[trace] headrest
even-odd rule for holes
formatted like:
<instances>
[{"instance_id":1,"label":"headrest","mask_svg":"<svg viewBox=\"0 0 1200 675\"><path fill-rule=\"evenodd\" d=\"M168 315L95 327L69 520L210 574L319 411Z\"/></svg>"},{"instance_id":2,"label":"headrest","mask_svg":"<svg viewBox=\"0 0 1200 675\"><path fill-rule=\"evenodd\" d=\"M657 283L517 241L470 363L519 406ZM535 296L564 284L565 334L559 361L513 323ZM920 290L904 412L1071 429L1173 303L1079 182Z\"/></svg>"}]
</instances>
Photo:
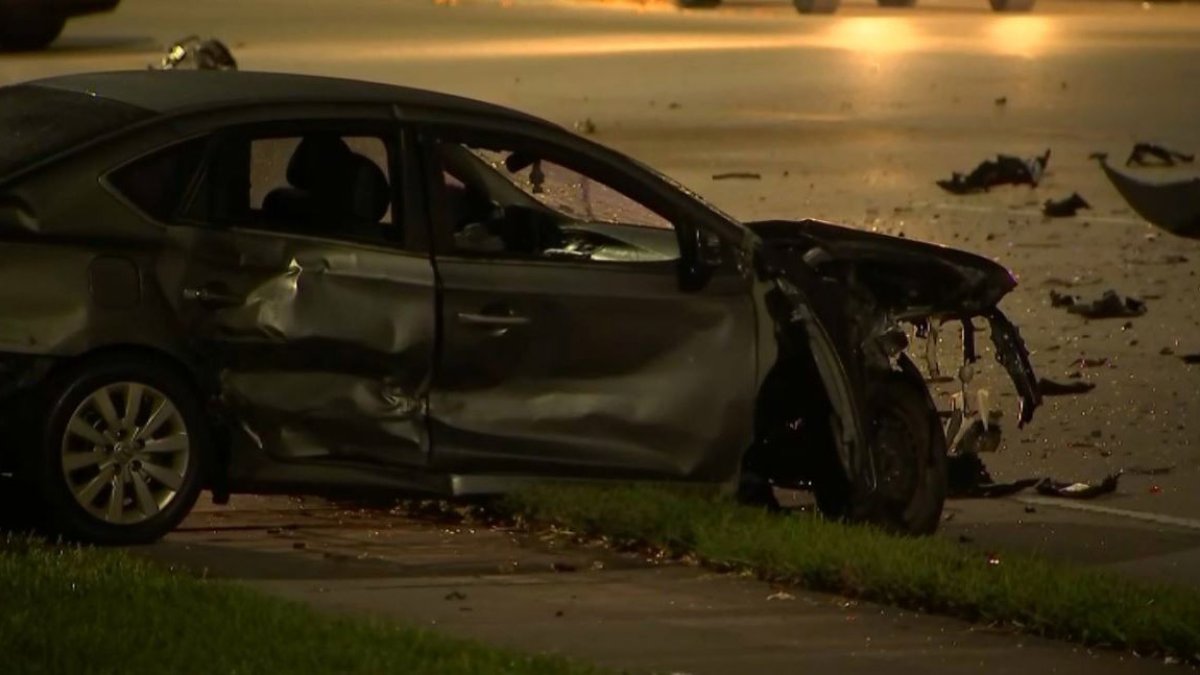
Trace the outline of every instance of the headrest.
<instances>
[{"instance_id":1,"label":"headrest","mask_svg":"<svg viewBox=\"0 0 1200 675\"><path fill-rule=\"evenodd\" d=\"M355 219L370 223L378 223L387 212L391 201L391 192L386 176L376 163L364 156L352 153L347 161L346 174L348 181L348 208Z\"/></svg>"},{"instance_id":2,"label":"headrest","mask_svg":"<svg viewBox=\"0 0 1200 675\"><path fill-rule=\"evenodd\" d=\"M287 180L293 186L307 190L321 189L319 183L338 171L353 154L344 141L337 134L322 133L305 136L292 155L287 168Z\"/></svg>"}]
</instances>

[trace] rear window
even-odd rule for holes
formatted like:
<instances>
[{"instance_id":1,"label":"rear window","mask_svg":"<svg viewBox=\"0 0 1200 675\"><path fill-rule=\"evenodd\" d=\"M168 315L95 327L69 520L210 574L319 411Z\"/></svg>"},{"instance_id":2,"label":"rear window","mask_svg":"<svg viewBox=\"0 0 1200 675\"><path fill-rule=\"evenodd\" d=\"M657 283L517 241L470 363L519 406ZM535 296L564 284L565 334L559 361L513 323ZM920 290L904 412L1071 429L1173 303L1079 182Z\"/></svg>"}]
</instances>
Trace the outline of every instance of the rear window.
<instances>
[{"instance_id":1,"label":"rear window","mask_svg":"<svg viewBox=\"0 0 1200 675\"><path fill-rule=\"evenodd\" d=\"M150 111L90 95L31 85L0 87L0 178L44 158L68 149L86 140L153 116Z\"/></svg>"}]
</instances>

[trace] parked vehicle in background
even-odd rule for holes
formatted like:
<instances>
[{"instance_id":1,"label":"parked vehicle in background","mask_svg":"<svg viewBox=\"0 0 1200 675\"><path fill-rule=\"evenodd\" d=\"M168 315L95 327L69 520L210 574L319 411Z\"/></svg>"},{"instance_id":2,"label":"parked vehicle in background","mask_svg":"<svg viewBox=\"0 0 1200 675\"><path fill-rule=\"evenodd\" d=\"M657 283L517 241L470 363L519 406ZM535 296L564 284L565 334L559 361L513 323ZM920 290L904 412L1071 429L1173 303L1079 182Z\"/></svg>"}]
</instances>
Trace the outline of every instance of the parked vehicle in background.
<instances>
[{"instance_id":1,"label":"parked vehicle in background","mask_svg":"<svg viewBox=\"0 0 1200 675\"><path fill-rule=\"evenodd\" d=\"M111 11L117 7L121 0L0 0L0 51L12 51L35 50L47 47L59 37L68 19L89 14Z\"/></svg>"}]
</instances>

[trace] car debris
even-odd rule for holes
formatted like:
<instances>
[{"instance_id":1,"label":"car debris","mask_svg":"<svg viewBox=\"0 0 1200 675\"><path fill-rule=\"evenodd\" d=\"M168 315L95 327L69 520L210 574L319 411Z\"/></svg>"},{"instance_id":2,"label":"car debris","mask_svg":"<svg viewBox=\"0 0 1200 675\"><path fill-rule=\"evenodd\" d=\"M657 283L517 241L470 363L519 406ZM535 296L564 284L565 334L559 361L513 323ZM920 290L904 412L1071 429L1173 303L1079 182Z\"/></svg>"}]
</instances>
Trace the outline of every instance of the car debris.
<instances>
[{"instance_id":1,"label":"car debris","mask_svg":"<svg viewBox=\"0 0 1200 675\"><path fill-rule=\"evenodd\" d=\"M1048 199L1043 205L1043 214L1049 217L1055 218L1070 217L1075 216L1080 209L1091 209L1090 205L1077 192L1071 194L1069 197L1059 200Z\"/></svg>"},{"instance_id":2,"label":"car debris","mask_svg":"<svg viewBox=\"0 0 1200 675\"><path fill-rule=\"evenodd\" d=\"M752 172L726 172L712 175L712 180L746 179L747 180L759 180L762 178L761 174Z\"/></svg>"},{"instance_id":3,"label":"car debris","mask_svg":"<svg viewBox=\"0 0 1200 675\"><path fill-rule=\"evenodd\" d=\"M164 70L238 70L238 65L230 50L223 42L214 38L202 39L195 34L182 39L171 45L157 67L151 65L151 69Z\"/></svg>"},{"instance_id":4,"label":"car debris","mask_svg":"<svg viewBox=\"0 0 1200 675\"><path fill-rule=\"evenodd\" d=\"M1143 316L1147 311L1147 307L1144 301L1132 296L1122 296L1114 290L1110 289L1103 292L1100 297L1086 302L1081 296L1050 291L1050 299L1052 307L1066 308L1069 313L1079 315L1089 319L1124 318Z\"/></svg>"},{"instance_id":5,"label":"car debris","mask_svg":"<svg viewBox=\"0 0 1200 675\"><path fill-rule=\"evenodd\" d=\"M1170 474L1176 468L1172 465L1151 467L1136 465L1125 468L1123 472L1134 475L1153 476L1158 476Z\"/></svg>"},{"instance_id":6,"label":"car debris","mask_svg":"<svg viewBox=\"0 0 1200 675\"><path fill-rule=\"evenodd\" d=\"M1148 222L1174 235L1187 238L1200 239L1200 177L1172 181L1148 182L1119 171L1108 164L1106 153L1098 153L1092 156L1097 159L1109 180L1133 210Z\"/></svg>"},{"instance_id":7,"label":"car debris","mask_svg":"<svg viewBox=\"0 0 1200 675\"><path fill-rule=\"evenodd\" d=\"M955 171L950 180L940 180L935 183L952 194L961 195L988 191L993 187L1004 185L1028 185L1035 188L1043 176L1052 152L1048 148L1042 155L1027 159L1009 155L1000 154L993 160L985 160L967 175Z\"/></svg>"},{"instance_id":8,"label":"car debris","mask_svg":"<svg viewBox=\"0 0 1200 675\"><path fill-rule=\"evenodd\" d=\"M1004 483L995 482L979 457L973 454L958 454L948 457L948 495L953 498L998 498L1013 495L1040 483L1040 479L1030 478Z\"/></svg>"},{"instance_id":9,"label":"car debris","mask_svg":"<svg viewBox=\"0 0 1200 675\"><path fill-rule=\"evenodd\" d=\"M1194 163L1195 156L1191 154L1185 154L1154 143L1139 142L1135 144L1125 164L1127 166L1175 166L1179 163Z\"/></svg>"},{"instance_id":10,"label":"car debris","mask_svg":"<svg viewBox=\"0 0 1200 675\"><path fill-rule=\"evenodd\" d=\"M1083 394L1091 391L1097 386L1093 383L1081 381L1066 383L1057 382L1043 377L1038 380L1039 389L1043 396L1061 396Z\"/></svg>"},{"instance_id":11,"label":"car debris","mask_svg":"<svg viewBox=\"0 0 1200 675\"><path fill-rule=\"evenodd\" d=\"M1099 483L1071 482L1063 482L1049 478L1045 478L1036 485L1036 491L1043 496L1049 496L1076 499L1091 499L1103 495L1112 493L1116 491L1121 472L1107 476Z\"/></svg>"}]
</instances>

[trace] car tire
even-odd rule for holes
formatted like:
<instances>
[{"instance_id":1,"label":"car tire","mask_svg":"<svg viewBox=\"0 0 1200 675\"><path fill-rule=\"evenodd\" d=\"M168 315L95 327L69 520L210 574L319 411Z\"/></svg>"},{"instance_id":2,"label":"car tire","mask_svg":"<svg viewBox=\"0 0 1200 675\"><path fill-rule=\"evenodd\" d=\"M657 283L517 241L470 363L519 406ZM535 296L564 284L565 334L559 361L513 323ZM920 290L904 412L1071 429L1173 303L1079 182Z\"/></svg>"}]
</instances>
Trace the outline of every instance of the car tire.
<instances>
[{"instance_id":1,"label":"car tire","mask_svg":"<svg viewBox=\"0 0 1200 675\"><path fill-rule=\"evenodd\" d=\"M102 545L127 545L153 542L173 530L191 510L202 488L210 445L206 421L191 383L168 366L134 359L118 359L92 363L54 378L46 392L40 442L34 444L27 477L42 506L41 519L48 533L78 542Z\"/></svg>"},{"instance_id":2,"label":"car tire","mask_svg":"<svg viewBox=\"0 0 1200 675\"><path fill-rule=\"evenodd\" d=\"M1035 0L988 0L994 12L1026 12L1031 10L1035 4Z\"/></svg>"},{"instance_id":3,"label":"car tire","mask_svg":"<svg viewBox=\"0 0 1200 675\"><path fill-rule=\"evenodd\" d=\"M813 485L818 507L828 518L874 524L894 533L917 535L933 534L939 525L947 492L947 458L945 437L934 405L923 383L914 382L902 373L893 373L876 385L870 400L870 435L879 484L876 490L868 491L865 486L852 485L834 457L823 467Z\"/></svg>"},{"instance_id":4,"label":"car tire","mask_svg":"<svg viewBox=\"0 0 1200 675\"><path fill-rule=\"evenodd\" d=\"M804 14L831 14L836 12L840 4L840 0L793 0L794 6L799 13Z\"/></svg>"},{"instance_id":5,"label":"car tire","mask_svg":"<svg viewBox=\"0 0 1200 675\"><path fill-rule=\"evenodd\" d=\"M66 16L46 8L44 3L33 0L9 0L6 5L0 8L0 51L26 51L43 49L55 41L64 29L66 21Z\"/></svg>"},{"instance_id":6,"label":"car tire","mask_svg":"<svg viewBox=\"0 0 1200 675\"><path fill-rule=\"evenodd\" d=\"M878 6L886 8L910 8L915 6L918 0L877 0Z\"/></svg>"}]
</instances>

